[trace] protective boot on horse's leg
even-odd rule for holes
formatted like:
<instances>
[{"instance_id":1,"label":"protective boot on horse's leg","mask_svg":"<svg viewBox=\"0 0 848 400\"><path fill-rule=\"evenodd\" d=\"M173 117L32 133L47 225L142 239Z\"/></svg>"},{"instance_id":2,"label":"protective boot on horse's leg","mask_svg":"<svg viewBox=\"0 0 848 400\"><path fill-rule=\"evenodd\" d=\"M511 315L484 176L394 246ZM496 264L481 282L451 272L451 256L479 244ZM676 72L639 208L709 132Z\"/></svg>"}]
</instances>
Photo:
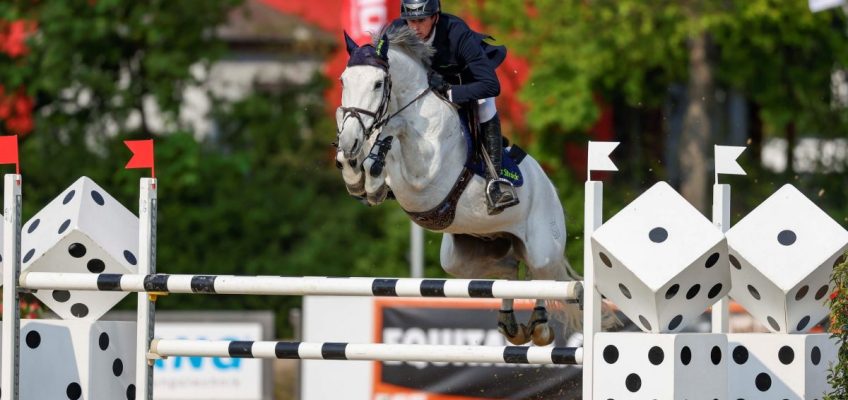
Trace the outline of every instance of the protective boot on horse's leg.
<instances>
[{"instance_id":1,"label":"protective boot on horse's leg","mask_svg":"<svg viewBox=\"0 0 848 400\"><path fill-rule=\"evenodd\" d=\"M513 186L508 180L499 177L502 166L503 144L499 115L495 114L490 120L481 123L481 131L483 138L483 144L491 162L493 168L487 169L487 184L486 197L489 215L494 215L498 214L508 207L513 206L520 202Z\"/></svg>"}]
</instances>

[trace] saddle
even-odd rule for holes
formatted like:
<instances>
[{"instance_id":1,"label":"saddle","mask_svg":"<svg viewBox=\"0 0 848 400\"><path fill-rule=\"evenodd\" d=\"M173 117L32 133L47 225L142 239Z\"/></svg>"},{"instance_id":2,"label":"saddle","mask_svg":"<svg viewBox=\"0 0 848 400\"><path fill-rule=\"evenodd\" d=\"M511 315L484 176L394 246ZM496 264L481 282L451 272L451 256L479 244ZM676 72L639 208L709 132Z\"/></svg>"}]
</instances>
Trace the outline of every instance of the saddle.
<instances>
[{"instance_id":1,"label":"saddle","mask_svg":"<svg viewBox=\"0 0 848 400\"><path fill-rule=\"evenodd\" d=\"M484 151L480 138L480 127L479 120L476 115L476 107L465 107L459 110L463 134L466 139L467 147L466 161L465 166L448 194L442 202L430 210L422 212L412 212L404 210L411 219L417 224L428 230L437 231L443 230L450 226L454 220L458 201L471 179L476 175L485 178L485 170L483 158L480 153ZM516 145L508 146L508 141L504 137L504 154L500 176L508 180L516 187L523 185L523 177L518 165L528 154Z\"/></svg>"}]
</instances>

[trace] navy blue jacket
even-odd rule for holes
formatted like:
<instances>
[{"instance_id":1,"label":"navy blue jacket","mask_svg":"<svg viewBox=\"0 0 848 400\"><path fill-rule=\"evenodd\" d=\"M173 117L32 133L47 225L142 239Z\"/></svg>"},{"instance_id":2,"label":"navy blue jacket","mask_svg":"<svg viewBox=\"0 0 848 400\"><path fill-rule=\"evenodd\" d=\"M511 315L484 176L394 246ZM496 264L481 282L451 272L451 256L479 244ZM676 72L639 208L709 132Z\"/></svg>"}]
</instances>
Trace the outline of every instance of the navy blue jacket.
<instances>
[{"instance_id":1,"label":"navy blue jacket","mask_svg":"<svg viewBox=\"0 0 848 400\"><path fill-rule=\"evenodd\" d=\"M461 104L471 101L495 97L500 94L500 85L494 69L501 64L506 56L506 48L502 46L494 46L483 41L490 36L472 31L464 21L452 14L441 13L435 27L435 37L433 43L436 52L432 61L432 69L441 74L451 85L451 96L454 103ZM405 20L397 19L391 24L396 25L406 24Z\"/></svg>"}]
</instances>

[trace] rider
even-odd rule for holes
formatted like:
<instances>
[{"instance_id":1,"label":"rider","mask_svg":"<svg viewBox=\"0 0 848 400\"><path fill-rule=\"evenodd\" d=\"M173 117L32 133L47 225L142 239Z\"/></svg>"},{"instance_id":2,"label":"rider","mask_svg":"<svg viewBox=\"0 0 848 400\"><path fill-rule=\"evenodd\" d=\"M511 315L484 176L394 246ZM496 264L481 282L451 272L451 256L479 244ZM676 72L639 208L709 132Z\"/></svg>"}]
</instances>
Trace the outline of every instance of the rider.
<instances>
[{"instance_id":1,"label":"rider","mask_svg":"<svg viewBox=\"0 0 848 400\"><path fill-rule=\"evenodd\" d=\"M480 125L486 152L489 156L496 172L495 177L487 167L487 203L490 216L499 213L505 208L518 204L518 198L511 183L497 176L502 166L503 142L499 120L494 99L500 92L500 85L494 69L505 59L507 49L503 46L494 46L484 42L489 36L472 31L461 18L440 11L440 0L401 0L401 18L394 21L393 25L405 24L414 30L421 39L434 47L436 51L432 60L432 71L429 76L430 87L454 103L462 105L471 102L478 103Z\"/></svg>"}]
</instances>

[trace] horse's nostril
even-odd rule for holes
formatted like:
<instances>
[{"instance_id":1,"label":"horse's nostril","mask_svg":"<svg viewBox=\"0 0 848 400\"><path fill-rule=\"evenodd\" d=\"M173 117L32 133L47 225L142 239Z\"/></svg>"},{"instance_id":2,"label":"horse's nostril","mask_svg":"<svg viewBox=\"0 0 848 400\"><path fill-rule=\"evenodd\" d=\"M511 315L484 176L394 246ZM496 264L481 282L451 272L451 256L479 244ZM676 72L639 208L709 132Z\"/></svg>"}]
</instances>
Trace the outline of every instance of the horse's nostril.
<instances>
[{"instance_id":1,"label":"horse's nostril","mask_svg":"<svg viewBox=\"0 0 848 400\"><path fill-rule=\"evenodd\" d=\"M342 163L337 160L336 159L335 164L336 168L338 169L342 169L343 167Z\"/></svg>"},{"instance_id":2,"label":"horse's nostril","mask_svg":"<svg viewBox=\"0 0 848 400\"><path fill-rule=\"evenodd\" d=\"M357 161L354 159L350 159L352 160L348 160L348 163L351 168L356 168L357 164Z\"/></svg>"},{"instance_id":3,"label":"horse's nostril","mask_svg":"<svg viewBox=\"0 0 848 400\"><path fill-rule=\"evenodd\" d=\"M358 149L359 144L359 140L357 139L355 139L352 149L354 149L354 150Z\"/></svg>"}]
</instances>

